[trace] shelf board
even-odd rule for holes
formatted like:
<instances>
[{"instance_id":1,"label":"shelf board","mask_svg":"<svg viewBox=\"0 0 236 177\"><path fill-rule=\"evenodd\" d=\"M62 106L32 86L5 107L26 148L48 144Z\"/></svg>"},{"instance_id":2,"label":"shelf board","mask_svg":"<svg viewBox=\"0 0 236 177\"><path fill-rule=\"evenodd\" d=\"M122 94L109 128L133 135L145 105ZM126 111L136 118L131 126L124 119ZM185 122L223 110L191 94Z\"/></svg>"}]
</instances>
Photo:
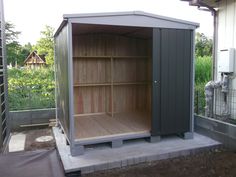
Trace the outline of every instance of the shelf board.
<instances>
[{"instance_id":1,"label":"shelf board","mask_svg":"<svg viewBox=\"0 0 236 177\"><path fill-rule=\"evenodd\" d=\"M113 84L111 83L96 83L80 84L74 84L74 87L85 87L100 86L108 86L115 85L113 86L128 85L146 85L149 83L147 82L113 82Z\"/></svg>"},{"instance_id":2,"label":"shelf board","mask_svg":"<svg viewBox=\"0 0 236 177\"><path fill-rule=\"evenodd\" d=\"M74 87L85 87L98 86L109 86L112 84L110 83L90 83L86 84L74 84Z\"/></svg>"},{"instance_id":3,"label":"shelf board","mask_svg":"<svg viewBox=\"0 0 236 177\"><path fill-rule=\"evenodd\" d=\"M86 58L95 59L99 58L108 59L115 58L113 59L126 58L135 58L133 59L138 58L148 58L151 56L76 56L72 57L75 59Z\"/></svg>"},{"instance_id":4,"label":"shelf board","mask_svg":"<svg viewBox=\"0 0 236 177\"><path fill-rule=\"evenodd\" d=\"M114 58L149 58L149 56L111 56Z\"/></svg>"},{"instance_id":5,"label":"shelf board","mask_svg":"<svg viewBox=\"0 0 236 177\"><path fill-rule=\"evenodd\" d=\"M113 84L114 86L125 85L146 85L149 83L145 82L114 82Z\"/></svg>"},{"instance_id":6,"label":"shelf board","mask_svg":"<svg viewBox=\"0 0 236 177\"><path fill-rule=\"evenodd\" d=\"M109 59L112 57L110 56L76 56L72 57L75 59L88 58L95 59L100 58Z\"/></svg>"}]
</instances>

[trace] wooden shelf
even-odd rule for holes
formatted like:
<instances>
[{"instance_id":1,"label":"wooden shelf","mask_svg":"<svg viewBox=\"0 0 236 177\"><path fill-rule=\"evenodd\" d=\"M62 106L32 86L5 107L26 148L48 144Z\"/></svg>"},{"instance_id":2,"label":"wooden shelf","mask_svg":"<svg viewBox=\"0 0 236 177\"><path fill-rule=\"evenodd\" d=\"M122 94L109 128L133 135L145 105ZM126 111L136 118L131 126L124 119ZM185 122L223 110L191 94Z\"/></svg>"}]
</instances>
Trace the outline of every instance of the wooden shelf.
<instances>
[{"instance_id":1,"label":"wooden shelf","mask_svg":"<svg viewBox=\"0 0 236 177\"><path fill-rule=\"evenodd\" d=\"M85 87L98 86L111 86L111 83L89 83L87 84L74 84L74 87Z\"/></svg>"},{"instance_id":2,"label":"wooden shelf","mask_svg":"<svg viewBox=\"0 0 236 177\"><path fill-rule=\"evenodd\" d=\"M76 56L72 58L75 58L73 59L87 58L96 59L100 58L109 59L112 57L110 56Z\"/></svg>"},{"instance_id":3,"label":"wooden shelf","mask_svg":"<svg viewBox=\"0 0 236 177\"><path fill-rule=\"evenodd\" d=\"M119 82L115 83L114 81L113 85L115 86L126 85L146 85L149 83L145 82Z\"/></svg>"},{"instance_id":4,"label":"wooden shelf","mask_svg":"<svg viewBox=\"0 0 236 177\"><path fill-rule=\"evenodd\" d=\"M109 59L114 58L112 59L127 58L135 58L133 59L140 58L148 58L151 56L75 56L72 58L76 59L85 58L96 59L100 58L105 59Z\"/></svg>"},{"instance_id":5,"label":"wooden shelf","mask_svg":"<svg viewBox=\"0 0 236 177\"><path fill-rule=\"evenodd\" d=\"M80 84L74 84L74 87L88 87L103 86L110 86L114 85L114 86L129 85L146 85L149 83L147 82L115 82L111 83L96 83Z\"/></svg>"}]
</instances>

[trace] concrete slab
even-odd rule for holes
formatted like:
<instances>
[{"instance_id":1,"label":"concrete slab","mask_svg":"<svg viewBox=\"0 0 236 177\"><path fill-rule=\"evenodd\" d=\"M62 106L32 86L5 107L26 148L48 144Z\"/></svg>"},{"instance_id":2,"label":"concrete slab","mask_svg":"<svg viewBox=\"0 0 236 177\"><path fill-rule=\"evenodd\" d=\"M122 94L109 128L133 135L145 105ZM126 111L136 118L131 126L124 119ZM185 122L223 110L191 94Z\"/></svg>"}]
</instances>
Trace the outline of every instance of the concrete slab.
<instances>
[{"instance_id":1,"label":"concrete slab","mask_svg":"<svg viewBox=\"0 0 236 177\"><path fill-rule=\"evenodd\" d=\"M18 134L13 134L10 139L9 144L9 152L11 152L24 151L26 138L26 134L22 133L16 133Z\"/></svg>"},{"instance_id":2,"label":"concrete slab","mask_svg":"<svg viewBox=\"0 0 236 177\"><path fill-rule=\"evenodd\" d=\"M142 139L137 141L125 142L122 147L113 149L107 146L94 148L86 148L84 155L72 157L70 153L70 149L66 142L64 135L60 132L58 128L54 127L53 130L56 140L57 147L66 173L74 172L79 171L83 174L91 172L123 167L128 165L132 165L140 163L153 161L187 155L196 153L197 152L217 148L222 144L205 136L200 135L195 133L193 139L184 140L178 137L171 137L163 138L160 142L154 143L150 143Z\"/></svg>"}]
</instances>

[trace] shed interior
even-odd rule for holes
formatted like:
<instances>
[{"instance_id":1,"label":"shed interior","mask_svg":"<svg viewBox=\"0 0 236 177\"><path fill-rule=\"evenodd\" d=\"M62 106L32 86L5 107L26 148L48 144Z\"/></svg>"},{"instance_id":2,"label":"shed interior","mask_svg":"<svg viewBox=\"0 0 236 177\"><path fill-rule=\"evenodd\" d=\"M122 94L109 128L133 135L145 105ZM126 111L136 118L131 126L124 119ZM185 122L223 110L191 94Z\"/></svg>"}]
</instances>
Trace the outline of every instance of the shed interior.
<instances>
[{"instance_id":1,"label":"shed interior","mask_svg":"<svg viewBox=\"0 0 236 177\"><path fill-rule=\"evenodd\" d=\"M131 135L136 134L150 133L151 127L151 121L152 67L152 28L130 27L102 25L80 24L72 24L73 65L74 110L75 132L75 139L79 141L87 140L91 140L99 138Z\"/></svg>"}]
</instances>

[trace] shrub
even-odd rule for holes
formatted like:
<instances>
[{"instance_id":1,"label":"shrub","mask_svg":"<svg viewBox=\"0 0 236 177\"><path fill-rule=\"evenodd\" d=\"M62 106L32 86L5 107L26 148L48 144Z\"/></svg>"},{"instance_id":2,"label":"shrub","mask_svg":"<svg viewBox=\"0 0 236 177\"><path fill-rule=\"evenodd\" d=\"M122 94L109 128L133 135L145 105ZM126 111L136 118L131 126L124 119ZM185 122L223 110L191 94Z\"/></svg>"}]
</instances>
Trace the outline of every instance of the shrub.
<instances>
[{"instance_id":1,"label":"shrub","mask_svg":"<svg viewBox=\"0 0 236 177\"><path fill-rule=\"evenodd\" d=\"M198 84L206 83L211 80L212 61L212 58L209 56L206 56L202 57L197 57L195 63L195 83Z\"/></svg>"},{"instance_id":2,"label":"shrub","mask_svg":"<svg viewBox=\"0 0 236 177\"><path fill-rule=\"evenodd\" d=\"M8 84L9 100L9 104L10 110L16 110L33 109L50 108L55 107L55 91L54 72L52 68L44 68L33 70L35 69L17 69L13 68L8 70Z\"/></svg>"},{"instance_id":3,"label":"shrub","mask_svg":"<svg viewBox=\"0 0 236 177\"><path fill-rule=\"evenodd\" d=\"M212 62L212 58L209 56L205 56L203 57L197 57L195 63L195 103L194 101L195 109L195 113L200 114L204 114L205 102L205 89L204 89L207 82L211 80Z\"/></svg>"}]
</instances>

